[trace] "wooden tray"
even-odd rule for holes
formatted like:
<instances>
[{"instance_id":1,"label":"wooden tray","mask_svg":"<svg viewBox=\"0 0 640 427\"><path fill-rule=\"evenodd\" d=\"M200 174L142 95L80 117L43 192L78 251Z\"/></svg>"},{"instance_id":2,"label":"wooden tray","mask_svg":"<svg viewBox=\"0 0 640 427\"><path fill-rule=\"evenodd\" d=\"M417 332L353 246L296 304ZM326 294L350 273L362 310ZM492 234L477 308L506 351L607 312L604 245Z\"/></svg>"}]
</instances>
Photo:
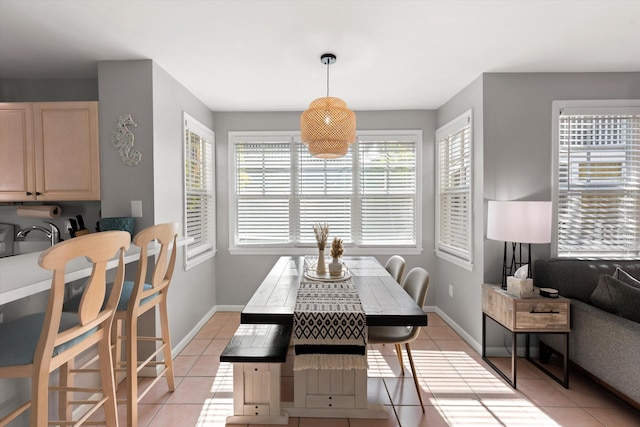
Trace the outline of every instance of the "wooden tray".
<instances>
[{"instance_id":1,"label":"wooden tray","mask_svg":"<svg viewBox=\"0 0 640 427\"><path fill-rule=\"evenodd\" d=\"M329 282L336 282L348 280L352 277L350 271L344 265L340 276L331 276L329 272L322 274L317 273L314 267L305 271L304 276L305 278L316 281Z\"/></svg>"}]
</instances>

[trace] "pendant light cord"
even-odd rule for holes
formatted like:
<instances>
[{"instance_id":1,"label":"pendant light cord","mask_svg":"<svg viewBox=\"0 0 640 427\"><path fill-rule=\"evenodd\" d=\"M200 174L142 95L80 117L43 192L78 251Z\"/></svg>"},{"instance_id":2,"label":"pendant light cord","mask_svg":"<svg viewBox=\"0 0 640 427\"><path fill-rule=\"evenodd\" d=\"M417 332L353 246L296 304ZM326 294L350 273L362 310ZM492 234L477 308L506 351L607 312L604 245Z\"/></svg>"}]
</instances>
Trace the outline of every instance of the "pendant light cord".
<instances>
[{"instance_id":1,"label":"pendant light cord","mask_svg":"<svg viewBox=\"0 0 640 427\"><path fill-rule=\"evenodd\" d=\"M327 99L329 96L329 70L330 62L331 61L327 60Z\"/></svg>"}]
</instances>

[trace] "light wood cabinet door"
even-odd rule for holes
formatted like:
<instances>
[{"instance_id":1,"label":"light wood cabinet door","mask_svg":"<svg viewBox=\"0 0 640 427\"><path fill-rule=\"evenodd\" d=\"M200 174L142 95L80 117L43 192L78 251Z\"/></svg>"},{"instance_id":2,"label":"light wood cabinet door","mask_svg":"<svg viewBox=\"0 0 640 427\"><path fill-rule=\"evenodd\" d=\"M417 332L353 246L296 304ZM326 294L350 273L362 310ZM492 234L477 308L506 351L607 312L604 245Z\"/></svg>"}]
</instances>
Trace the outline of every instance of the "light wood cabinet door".
<instances>
[{"instance_id":1,"label":"light wood cabinet door","mask_svg":"<svg viewBox=\"0 0 640 427\"><path fill-rule=\"evenodd\" d=\"M33 121L33 111L31 103L0 103L0 201L23 201L36 200L35 189Z\"/></svg>"},{"instance_id":2,"label":"light wood cabinet door","mask_svg":"<svg viewBox=\"0 0 640 427\"><path fill-rule=\"evenodd\" d=\"M97 102L61 102L57 103L34 103L34 133L36 152L36 188L39 193L38 200L100 200L99 148L98 133L98 115Z\"/></svg>"},{"instance_id":3,"label":"light wood cabinet door","mask_svg":"<svg viewBox=\"0 0 640 427\"><path fill-rule=\"evenodd\" d=\"M98 129L98 104L94 101L82 102L6 103L0 104L0 201L53 201L100 200L99 138Z\"/></svg>"}]
</instances>

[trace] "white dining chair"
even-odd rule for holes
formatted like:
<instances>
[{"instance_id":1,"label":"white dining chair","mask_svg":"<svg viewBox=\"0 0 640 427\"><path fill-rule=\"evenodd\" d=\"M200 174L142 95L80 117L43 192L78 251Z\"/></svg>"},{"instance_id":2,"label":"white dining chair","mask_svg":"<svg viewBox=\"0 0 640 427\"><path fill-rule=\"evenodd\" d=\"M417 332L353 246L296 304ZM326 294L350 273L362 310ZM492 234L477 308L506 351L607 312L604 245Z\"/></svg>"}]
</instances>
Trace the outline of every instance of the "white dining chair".
<instances>
[{"instance_id":1,"label":"white dining chair","mask_svg":"<svg viewBox=\"0 0 640 427\"><path fill-rule=\"evenodd\" d=\"M402 283L402 277L404 272L405 264L405 259L398 255L393 255L386 261L385 268L394 279L400 284Z\"/></svg>"},{"instance_id":2,"label":"white dining chair","mask_svg":"<svg viewBox=\"0 0 640 427\"><path fill-rule=\"evenodd\" d=\"M423 412L425 411L412 355L410 348L409 343L416 339L420 331L420 326L372 326L368 328L368 342L371 344L394 344L396 349L403 376L404 372L401 351L401 345L404 344L407 352L414 381ZM424 268L416 267L409 271L403 283L403 288L415 301L422 309L425 302L430 278L429 274Z\"/></svg>"}]
</instances>

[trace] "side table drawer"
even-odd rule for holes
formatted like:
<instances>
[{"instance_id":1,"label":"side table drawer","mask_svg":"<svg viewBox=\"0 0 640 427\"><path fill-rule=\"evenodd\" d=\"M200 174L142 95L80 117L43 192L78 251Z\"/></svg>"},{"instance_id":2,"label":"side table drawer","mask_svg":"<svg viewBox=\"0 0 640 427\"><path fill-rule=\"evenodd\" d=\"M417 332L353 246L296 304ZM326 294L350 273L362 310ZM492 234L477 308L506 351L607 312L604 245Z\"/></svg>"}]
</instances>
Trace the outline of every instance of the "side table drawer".
<instances>
[{"instance_id":1,"label":"side table drawer","mask_svg":"<svg viewBox=\"0 0 640 427\"><path fill-rule=\"evenodd\" d=\"M519 330L558 331L567 331L570 329L569 320L569 303L564 301L542 301L538 300L534 301L518 300L515 305L515 329Z\"/></svg>"},{"instance_id":2,"label":"side table drawer","mask_svg":"<svg viewBox=\"0 0 640 427\"><path fill-rule=\"evenodd\" d=\"M484 312L495 320L511 330L515 325L513 324L514 320L513 309L514 309L512 300L505 294L500 291L497 292L491 288L483 287L482 304L482 311Z\"/></svg>"}]
</instances>

